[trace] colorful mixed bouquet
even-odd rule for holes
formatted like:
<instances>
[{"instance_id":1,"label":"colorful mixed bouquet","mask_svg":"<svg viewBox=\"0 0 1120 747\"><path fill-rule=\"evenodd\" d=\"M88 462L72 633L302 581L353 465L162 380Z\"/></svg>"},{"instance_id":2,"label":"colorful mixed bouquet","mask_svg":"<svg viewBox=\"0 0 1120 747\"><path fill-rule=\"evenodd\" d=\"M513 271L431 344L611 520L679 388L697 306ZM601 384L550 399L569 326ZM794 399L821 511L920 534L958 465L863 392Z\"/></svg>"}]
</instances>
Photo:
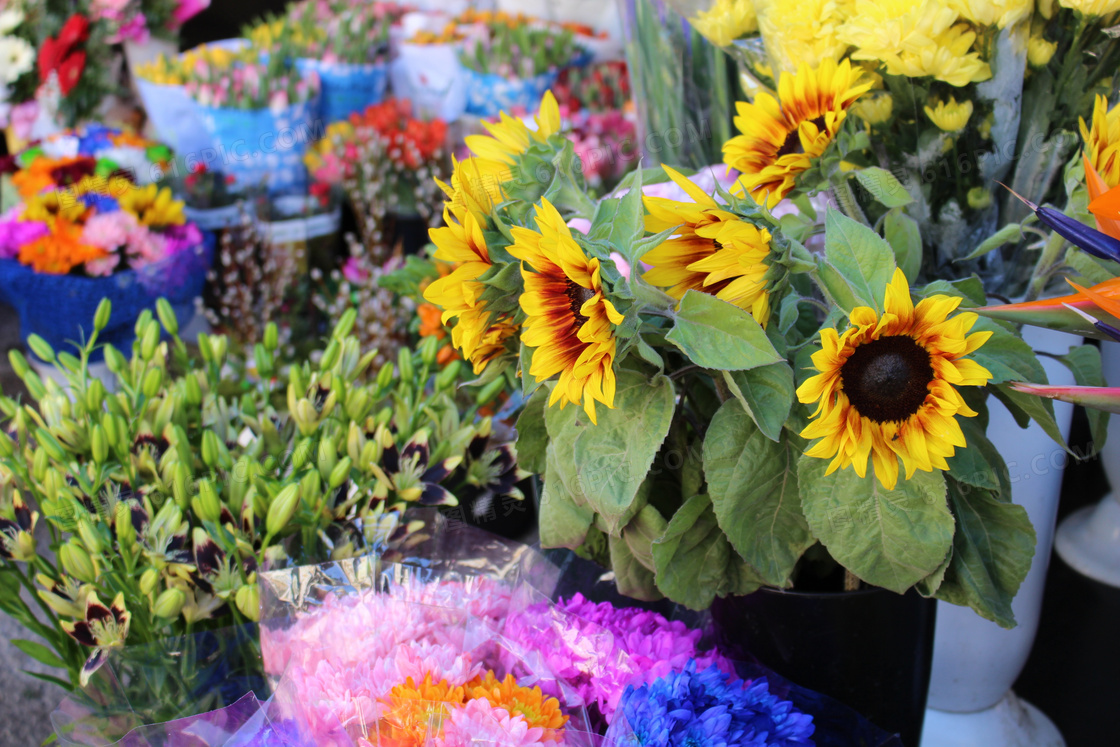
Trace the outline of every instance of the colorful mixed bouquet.
<instances>
[{"instance_id":1,"label":"colorful mixed bouquet","mask_svg":"<svg viewBox=\"0 0 1120 747\"><path fill-rule=\"evenodd\" d=\"M349 0L302 0L289 6L283 17L270 19L260 25L246 29L245 35L260 49L270 52L286 38L296 56L316 59L326 64L364 64L384 62L388 59L390 30L408 10L406 6L391 2L360 3Z\"/></svg>"},{"instance_id":2,"label":"colorful mixed bouquet","mask_svg":"<svg viewBox=\"0 0 1120 747\"><path fill-rule=\"evenodd\" d=\"M166 166L171 154L165 146L98 125L91 125L57 135L18 155L21 169L11 177L23 201L0 217L0 258L15 259L41 273L66 274L76 271L94 277L152 265L202 243L200 231L185 219L182 202L173 199L170 189L151 183L152 173Z\"/></svg>"},{"instance_id":3,"label":"colorful mixed bouquet","mask_svg":"<svg viewBox=\"0 0 1120 747\"><path fill-rule=\"evenodd\" d=\"M503 14L475 13L466 15L459 20L460 25L482 24L487 32L472 45L468 43L461 57L464 67L483 75L495 75L508 79L527 79L550 73L555 73L571 64L582 51L574 42L574 35L570 30L536 23L524 16L514 17Z\"/></svg>"},{"instance_id":4,"label":"colorful mixed bouquet","mask_svg":"<svg viewBox=\"0 0 1120 747\"><path fill-rule=\"evenodd\" d=\"M93 18L104 21L110 29L109 38L110 43L133 42L144 45L152 37L175 38L182 24L209 7L210 0L90 0L90 13Z\"/></svg>"}]
</instances>

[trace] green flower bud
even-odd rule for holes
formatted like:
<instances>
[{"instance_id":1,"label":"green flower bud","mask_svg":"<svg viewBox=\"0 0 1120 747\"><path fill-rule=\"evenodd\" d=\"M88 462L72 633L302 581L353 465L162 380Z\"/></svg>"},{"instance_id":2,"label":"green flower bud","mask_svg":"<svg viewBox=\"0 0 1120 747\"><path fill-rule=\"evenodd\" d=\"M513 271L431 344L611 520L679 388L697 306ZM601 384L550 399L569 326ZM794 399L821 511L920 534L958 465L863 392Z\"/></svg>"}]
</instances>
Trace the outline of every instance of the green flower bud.
<instances>
[{"instance_id":1,"label":"green flower bud","mask_svg":"<svg viewBox=\"0 0 1120 747\"><path fill-rule=\"evenodd\" d=\"M270 377L273 370L273 359L271 354L262 344L258 343L253 347L253 353L258 375L264 378Z\"/></svg>"},{"instance_id":2,"label":"green flower bud","mask_svg":"<svg viewBox=\"0 0 1120 747\"><path fill-rule=\"evenodd\" d=\"M366 389L358 387L351 389L346 399L345 411L348 417L353 421L359 421L365 418L371 406L371 397Z\"/></svg>"},{"instance_id":3,"label":"green flower bud","mask_svg":"<svg viewBox=\"0 0 1120 747\"><path fill-rule=\"evenodd\" d=\"M32 474L36 481L41 483L45 481L47 473L50 468L50 458L46 451L40 449L36 449L32 461Z\"/></svg>"},{"instance_id":4,"label":"green flower bud","mask_svg":"<svg viewBox=\"0 0 1120 747\"><path fill-rule=\"evenodd\" d=\"M359 459L358 464L362 466L363 470L368 473L372 472L370 468L371 465L376 465L380 460L382 449L377 442L372 440L366 442Z\"/></svg>"},{"instance_id":5,"label":"green flower bud","mask_svg":"<svg viewBox=\"0 0 1120 747\"><path fill-rule=\"evenodd\" d=\"M275 535L281 532L293 518L299 506L300 495L299 486L294 483L286 487L274 498L269 507L266 518L266 529L269 535Z\"/></svg>"},{"instance_id":6,"label":"green flower bud","mask_svg":"<svg viewBox=\"0 0 1120 747\"><path fill-rule=\"evenodd\" d=\"M191 502L192 510L202 521L216 523L220 520L222 506L216 490L209 479L201 479L198 484L198 494Z\"/></svg>"},{"instance_id":7,"label":"green flower bud","mask_svg":"<svg viewBox=\"0 0 1120 747\"><path fill-rule=\"evenodd\" d=\"M139 587L142 594L149 595L153 592L159 579L159 572L154 568L149 568L140 576Z\"/></svg>"},{"instance_id":8,"label":"green flower bud","mask_svg":"<svg viewBox=\"0 0 1120 747\"><path fill-rule=\"evenodd\" d=\"M154 397L159 393L162 382L162 370L158 367L151 367L145 374L142 383L141 389L144 395L149 399Z\"/></svg>"},{"instance_id":9,"label":"green flower bud","mask_svg":"<svg viewBox=\"0 0 1120 747\"><path fill-rule=\"evenodd\" d=\"M333 339L329 344L323 354L319 366L321 371L327 371L331 369L338 360L342 350L341 344L337 339Z\"/></svg>"},{"instance_id":10,"label":"green flower bud","mask_svg":"<svg viewBox=\"0 0 1120 747\"><path fill-rule=\"evenodd\" d=\"M0 457L5 458L11 458L15 452L15 443L5 431L0 430Z\"/></svg>"},{"instance_id":11,"label":"green flower bud","mask_svg":"<svg viewBox=\"0 0 1120 747\"><path fill-rule=\"evenodd\" d=\"M338 460L336 448L329 438L321 438L319 443L317 459L317 467L320 474L325 478L331 473Z\"/></svg>"},{"instance_id":12,"label":"green flower bud","mask_svg":"<svg viewBox=\"0 0 1120 747\"><path fill-rule=\"evenodd\" d=\"M152 614L158 617L170 620L176 618L180 613L186 601L185 593L181 589L172 588L164 590L152 605Z\"/></svg>"},{"instance_id":13,"label":"green flower bud","mask_svg":"<svg viewBox=\"0 0 1120 747\"><path fill-rule=\"evenodd\" d=\"M136 532L132 520L131 510L127 504L123 503L117 503L115 510L114 525L119 544L123 547L132 547L136 542Z\"/></svg>"},{"instance_id":14,"label":"green flower bud","mask_svg":"<svg viewBox=\"0 0 1120 747\"><path fill-rule=\"evenodd\" d=\"M173 496L176 502L182 510L186 510L189 504L191 497L191 486L192 476L189 468L184 462L180 461L176 463L172 484L173 490Z\"/></svg>"},{"instance_id":15,"label":"green flower bud","mask_svg":"<svg viewBox=\"0 0 1120 747\"><path fill-rule=\"evenodd\" d=\"M291 366L289 374L289 391L294 391L296 398L302 397L305 393L307 384L303 374L302 366L297 364Z\"/></svg>"},{"instance_id":16,"label":"green flower bud","mask_svg":"<svg viewBox=\"0 0 1120 747\"><path fill-rule=\"evenodd\" d=\"M46 394L46 389L43 384L41 379L35 371L28 371L23 378L24 383L29 393L34 400L42 400Z\"/></svg>"},{"instance_id":17,"label":"green flower bud","mask_svg":"<svg viewBox=\"0 0 1120 747\"><path fill-rule=\"evenodd\" d=\"M488 404L493 400L505 389L506 383L504 377L499 377L485 386L477 395L476 401L479 406L484 406Z\"/></svg>"},{"instance_id":18,"label":"green flower bud","mask_svg":"<svg viewBox=\"0 0 1120 747\"><path fill-rule=\"evenodd\" d=\"M350 334L355 324L357 317L357 311L353 308L348 308L343 314L336 325L332 333L332 338L336 340L340 340Z\"/></svg>"},{"instance_id":19,"label":"green flower bud","mask_svg":"<svg viewBox=\"0 0 1120 747\"><path fill-rule=\"evenodd\" d=\"M108 438L102 425L99 423L92 425L91 434L91 450L94 461L98 464L104 464L108 458L109 448Z\"/></svg>"},{"instance_id":20,"label":"green flower bud","mask_svg":"<svg viewBox=\"0 0 1120 747\"><path fill-rule=\"evenodd\" d=\"M278 328L275 322L269 322L266 326L263 337L263 344L266 350L273 353L278 347L279 339Z\"/></svg>"},{"instance_id":21,"label":"green flower bud","mask_svg":"<svg viewBox=\"0 0 1120 747\"><path fill-rule=\"evenodd\" d=\"M210 347L214 364L220 368L224 362L224 359L228 350L228 338L224 335L212 335L210 338Z\"/></svg>"},{"instance_id":22,"label":"green flower bud","mask_svg":"<svg viewBox=\"0 0 1120 747\"><path fill-rule=\"evenodd\" d=\"M35 439L40 448L47 453L49 457L59 462L64 462L67 458L66 452L56 439L46 430L41 427L37 427L35 431Z\"/></svg>"},{"instance_id":23,"label":"green flower bud","mask_svg":"<svg viewBox=\"0 0 1120 747\"><path fill-rule=\"evenodd\" d=\"M235 598L235 602L238 609L246 618L254 622L258 622L260 615L260 594L259 587L256 583L243 586L238 589Z\"/></svg>"},{"instance_id":24,"label":"green flower bud","mask_svg":"<svg viewBox=\"0 0 1120 747\"><path fill-rule=\"evenodd\" d=\"M186 376L184 381L185 403L192 408L196 408L201 404L203 397L201 387L196 374L192 373Z\"/></svg>"},{"instance_id":25,"label":"green flower bud","mask_svg":"<svg viewBox=\"0 0 1120 747\"><path fill-rule=\"evenodd\" d=\"M298 471L302 469L307 463L310 460L314 446L312 438L308 437L300 441L297 445L292 454L292 464L293 470Z\"/></svg>"},{"instance_id":26,"label":"green flower bud","mask_svg":"<svg viewBox=\"0 0 1120 747\"><path fill-rule=\"evenodd\" d=\"M36 334L31 334L28 338L27 343L33 353L42 360L48 362L53 362L55 358L55 353L52 347L42 338Z\"/></svg>"},{"instance_id":27,"label":"green flower bud","mask_svg":"<svg viewBox=\"0 0 1120 747\"><path fill-rule=\"evenodd\" d=\"M58 557L64 571L69 575L85 583L95 583L98 575L94 561L84 547L75 538L60 547Z\"/></svg>"},{"instance_id":28,"label":"green flower bud","mask_svg":"<svg viewBox=\"0 0 1120 747\"><path fill-rule=\"evenodd\" d=\"M86 389L85 400L87 411L91 413L101 412L106 393L105 388L100 379L94 378L88 384Z\"/></svg>"},{"instance_id":29,"label":"green flower bud","mask_svg":"<svg viewBox=\"0 0 1120 747\"><path fill-rule=\"evenodd\" d=\"M461 359L454 359L436 376L435 383L436 391L442 391L452 388L458 379L462 364Z\"/></svg>"},{"instance_id":30,"label":"green flower bud","mask_svg":"<svg viewBox=\"0 0 1120 747\"><path fill-rule=\"evenodd\" d=\"M140 351L141 360L150 361L155 354L160 340L160 328L158 323L152 320L146 327L141 338Z\"/></svg>"},{"instance_id":31,"label":"green flower bud","mask_svg":"<svg viewBox=\"0 0 1120 747\"><path fill-rule=\"evenodd\" d=\"M153 322L152 314L150 309L143 309L137 318L134 324L134 333L137 338L142 338L150 322Z\"/></svg>"},{"instance_id":32,"label":"green flower bud","mask_svg":"<svg viewBox=\"0 0 1120 747\"><path fill-rule=\"evenodd\" d=\"M398 354L398 368L402 381L410 382L414 379L415 373L411 351L406 348L402 348Z\"/></svg>"},{"instance_id":33,"label":"green flower bud","mask_svg":"<svg viewBox=\"0 0 1120 747\"><path fill-rule=\"evenodd\" d=\"M212 468L217 468L228 469L232 466L232 462L228 449L214 431L208 430L203 433L202 444L202 457L205 464Z\"/></svg>"},{"instance_id":34,"label":"green flower bud","mask_svg":"<svg viewBox=\"0 0 1120 747\"><path fill-rule=\"evenodd\" d=\"M120 351L110 344L106 344L103 349L105 362L110 371L120 377L128 369L128 362Z\"/></svg>"},{"instance_id":35,"label":"green flower bud","mask_svg":"<svg viewBox=\"0 0 1120 747\"><path fill-rule=\"evenodd\" d=\"M386 406L379 411L376 418L376 424L383 426L387 426L392 419L393 415L393 411L390 407Z\"/></svg>"},{"instance_id":36,"label":"green flower bud","mask_svg":"<svg viewBox=\"0 0 1120 747\"><path fill-rule=\"evenodd\" d=\"M336 489L342 485L348 478L352 465L352 461L350 457L346 456L336 464L330 474L329 483L331 489Z\"/></svg>"},{"instance_id":37,"label":"green flower bud","mask_svg":"<svg viewBox=\"0 0 1120 747\"><path fill-rule=\"evenodd\" d=\"M378 374L377 381L377 385L379 389L384 390L390 386L394 377L394 371L391 363L387 363L383 365Z\"/></svg>"},{"instance_id":38,"label":"green flower bud","mask_svg":"<svg viewBox=\"0 0 1120 747\"><path fill-rule=\"evenodd\" d=\"M94 329L98 332L103 331L109 322L111 314L111 301L107 298L103 298L97 307L94 318Z\"/></svg>"},{"instance_id":39,"label":"green flower bud","mask_svg":"<svg viewBox=\"0 0 1120 747\"><path fill-rule=\"evenodd\" d=\"M430 368L435 364L439 349L439 341L435 336L430 336L425 338L420 347L421 359L425 367Z\"/></svg>"},{"instance_id":40,"label":"green flower bud","mask_svg":"<svg viewBox=\"0 0 1120 747\"><path fill-rule=\"evenodd\" d=\"M81 363L78 358L66 351L57 353L58 363L66 370L77 375L81 370Z\"/></svg>"},{"instance_id":41,"label":"green flower bud","mask_svg":"<svg viewBox=\"0 0 1120 747\"><path fill-rule=\"evenodd\" d=\"M179 326L177 317L171 305L166 298L161 297L157 300L156 307L158 317L165 330L171 335L177 335L179 330Z\"/></svg>"},{"instance_id":42,"label":"green flower bud","mask_svg":"<svg viewBox=\"0 0 1120 747\"><path fill-rule=\"evenodd\" d=\"M24 355L17 349L14 348L9 351L9 360L15 374L22 379L30 369L30 367Z\"/></svg>"},{"instance_id":43,"label":"green flower bud","mask_svg":"<svg viewBox=\"0 0 1120 747\"><path fill-rule=\"evenodd\" d=\"M307 504L317 508L318 499L322 494L321 483L321 479L329 479L329 474L321 478L319 473L315 471L307 471L300 481L300 493Z\"/></svg>"},{"instance_id":44,"label":"green flower bud","mask_svg":"<svg viewBox=\"0 0 1120 747\"><path fill-rule=\"evenodd\" d=\"M98 555L102 553L104 549L104 544L98 530L88 518L81 518L78 523L78 534L84 547L93 555Z\"/></svg>"},{"instance_id":45,"label":"green flower bud","mask_svg":"<svg viewBox=\"0 0 1120 747\"><path fill-rule=\"evenodd\" d=\"M359 460L366 441L364 433L356 422L351 422L349 428L347 436L347 453L354 462Z\"/></svg>"}]
</instances>

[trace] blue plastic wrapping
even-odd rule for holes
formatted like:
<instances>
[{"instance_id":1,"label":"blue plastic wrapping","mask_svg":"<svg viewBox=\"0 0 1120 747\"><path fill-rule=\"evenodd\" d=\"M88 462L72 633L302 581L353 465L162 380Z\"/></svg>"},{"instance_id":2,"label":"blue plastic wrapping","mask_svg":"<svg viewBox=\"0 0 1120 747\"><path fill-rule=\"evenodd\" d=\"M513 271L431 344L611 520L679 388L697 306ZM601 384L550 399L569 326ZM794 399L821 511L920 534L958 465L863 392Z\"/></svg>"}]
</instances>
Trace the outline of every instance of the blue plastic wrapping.
<instances>
[{"instance_id":1,"label":"blue plastic wrapping","mask_svg":"<svg viewBox=\"0 0 1120 747\"><path fill-rule=\"evenodd\" d=\"M146 111L161 140L165 142L179 155L201 158L203 151L213 149L213 140L205 126L197 103L187 93L183 86L157 84L137 77L136 84Z\"/></svg>"},{"instance_id":2,"label":"blue plastic wrapping","mask_svg":"<svg viewBox=\"0 0 1120 747\"><path fill-rule=\"evenodd\" d=\"M496 117L503 111L507 112L520 108L526 111L537 111L544 95L555 83L559 74L555 71L524 79L508 79L496 74L484 74L464 68L465 85L468 93L466 113L481 117Z\"/></svg>"},{"instance_id":3,"label":"blue plastic wrapping","mask_svg":"<svg viewBox=\"0 0 1120 747\"><path fill-rule=\"evenodd\" d=\"M246 109L198 107L204 126L211 136L221 164L220 170L234 177L237 187L263 186L272 192L307 189L308 176L303 157L309 145L323 130L318 97L308 101L282 108Z\"/></svg>"},{"instance_id":4,"label":"blue plastic wrapping","mask_svg":"<svg viewBox=\"0 0 1120 747\"><path fill-rule=\"evenodd\" d=\"M110 343L120 350L129 350L135 337L134 322L144 309L154 310L158 298L167 297L183 327L194 317L194 299L202 294L216 241L212 234L204 233L204 242L196 247L183 250L147 267L95 278L39 273L15 260L0 260L0 296L19 313L21 338L25 341L32 334L37 334L58 351L71 349L72 344L80 345L89 338L96 310L102 298L109 298L112 304L111 320L98 337L100 343ZM93 360L101 360L101 348L94 351Z\"/></svg>"},{"instance_id":5,"label":"blue plastic wrapping","mask_svg":"<svg viewBox=\"0 0 1120 747\"><path fill-rule=\"evenodd\" d=\"M321 83L321 112L326 123L349 119L351 113L361 113L370 105L381 103L385 97L388 85L388 67L386 63L353 64L329 63L310 58L300 58L296 60L296 68L304 75L313 72L318 73Z\"/></svg>"}]
</instances>

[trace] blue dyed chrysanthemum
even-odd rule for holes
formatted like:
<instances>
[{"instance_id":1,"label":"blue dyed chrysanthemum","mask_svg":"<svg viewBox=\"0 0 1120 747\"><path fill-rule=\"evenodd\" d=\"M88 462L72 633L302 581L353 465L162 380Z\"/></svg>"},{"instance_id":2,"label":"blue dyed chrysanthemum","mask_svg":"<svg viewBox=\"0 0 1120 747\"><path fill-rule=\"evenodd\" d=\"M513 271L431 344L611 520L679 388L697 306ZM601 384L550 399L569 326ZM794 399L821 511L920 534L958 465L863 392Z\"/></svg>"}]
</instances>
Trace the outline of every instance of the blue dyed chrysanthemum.
<instances>
[{"instance_id":1,"label":"blue dyed chrysanthemum","mask_svg":"<svg viewBox=\"0 0 1120 747\"><path fill-rule=\"evenodd\" d=\"M79 132L79 145L78 152L83 155L95 156L101 150L112 148L114 144L110 136L116 134L118 130L97 124L89 124Z\"/></svg>"},{"instance_id":2,"label":"blue dyed chrysanthemum","mask_svg":"<svg viewBox=\"0 0 1120 747\"><path fill-rule=\"evenodd\" d=\"M768 682L763 678L748 683L726 676L716 665L698 673L693 660L683 670L637 688L629 687L621 699L620 709L625 718L614 725L612 732L627 728L631 731L628 741L648 747L809 747L814 729L812 717L797 710L792 703L770 693Z\"/></svg>"},{"instance_id":3,"label":"blue dyed chrysanthemum","mask_svg":"<svg viewBox=\"0 0 1120 747\"><path fill-rule=\"evenodd\" d=\"M96 192L90 192L80 196L81 201L88 207L92 208L99 214L106 214L119 211L120 207L118 201L110 195Z\"/></svg>"}]
</instances>

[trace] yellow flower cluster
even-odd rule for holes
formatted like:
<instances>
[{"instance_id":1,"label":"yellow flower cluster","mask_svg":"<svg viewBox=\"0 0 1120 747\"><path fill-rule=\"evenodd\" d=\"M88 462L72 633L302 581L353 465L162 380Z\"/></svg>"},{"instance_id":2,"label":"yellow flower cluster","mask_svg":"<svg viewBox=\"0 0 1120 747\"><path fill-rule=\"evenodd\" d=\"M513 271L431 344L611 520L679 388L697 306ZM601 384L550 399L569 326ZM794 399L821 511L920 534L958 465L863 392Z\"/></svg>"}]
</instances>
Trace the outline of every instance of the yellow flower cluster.
<instances>
[{"instance_id":1,"label":"yellow flower cluster","mask_svg":"<svg viewBox=\"0 0 1120 747\"><path fill-rule=\"evenodd\" d=\"M137 75L144 80L161 85L182 85L192 73L203 67L222 69L232 66L238 60L255 60L256 53L249 50L237 52L225 47L202 45L175 57L161 56L152 62L138 66Z\"/></svg>"},{"instance_id":2,"label":"yellow flower cluster","mask_svg":"<svg viewBox=\"0 0 1120 747\"><path fill-rule=\"evenodd\" d=\"M972 101L957 102L955 98L951 96L947 102L937 102L935 107L925 106L924 111L929 119L940 129L945 132L954 133L963 130L967 124L973 112L974 106Z\"/></svg>"},{"instance_id":3,"label":"yellow flower cluster","mask_svg":"<svg viewBox=\"0 0 1120 747\"><path fill-rule=\"evenodd\" d=\"M727 46L736 40L758 30L758 21L755 9L755 0L713 0L707 10L699 10L690 17L689 21L693 27L715 45L722 47Z\"/></svg>"},{"instance_id":4,"label":"yellow flower cluster","mask_svg":"<svg viewBox=\"0 0 1120 747\"><path fill-rule=\"evenodd\" d=\"M949 6L958 12L962 18L980 26L996 26L1001 29L1011 26L1024 20L1030 15L1034 5L1034 0L949 0Z\"/></svg>"},{"instance_id":5,"label":"yellow flower cluster","mask_svg":"<svg viewBox=\"0 0 1120 747\"><path fill-rule=\"evenodd\" d=\"M774 72L795 72L801 64L816 68L826 61L838 62L848 49L848 43L840 38L839 31L848 14L851 0L806 0L802 2L790 2L786 0L756 0L755 4L758 14L758 23L773 67L777 68Z\"/></svg>"},{"instance_id":6,"label":"yellow flower cluster","mask_svg":"<svg viewBox=\"0 0 1120 747\"><path fill-rule=\"evenodd\" d=\"M947 0L854 0L851 13L838 32L840 40L856 48L852 55L852 59L877 61L883 64L889 74L911 77L931 77L959 87L991 78L991 69L972 48L976 36L967 23L960 23L960 13Z\"/></svg>"},{"instance_id":7,"label":"yellow flower cluster","mask_svg":"<svg viewBox=\"0 0 1120 747\"><path fill-rule=\"evenodd\" d=\"M1059 4L1063 7L1072 9L1081 13L1087 16L1098 17L1120 12L1120 0L1059 0Z\"/></svg>"}]
</instances>

